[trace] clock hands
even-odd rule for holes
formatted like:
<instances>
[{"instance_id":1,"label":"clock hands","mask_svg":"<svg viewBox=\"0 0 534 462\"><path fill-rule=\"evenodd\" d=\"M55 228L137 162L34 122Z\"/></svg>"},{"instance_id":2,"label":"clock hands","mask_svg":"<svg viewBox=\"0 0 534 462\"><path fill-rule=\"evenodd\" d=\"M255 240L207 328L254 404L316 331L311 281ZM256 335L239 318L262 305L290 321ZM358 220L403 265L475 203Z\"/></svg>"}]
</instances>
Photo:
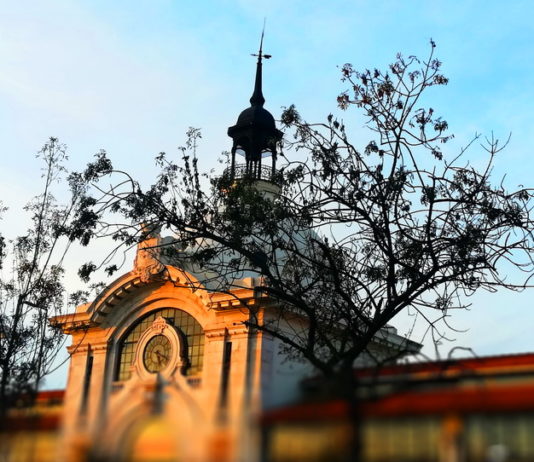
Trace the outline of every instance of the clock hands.
<instances>
[{"instance_id":1,"label":"clock hands","mask_svg":"<svg viewBox=\"0 0 534 462\"><path fill-rule=\"evenodd\" d=\"M169 358L169 357L161 352L160 350L161 349L157 347L153 349L152 353L153 361L158 364L156 365L160 367L168 362Z\"/></svg>"},{"instance_id":2,"label":"clock hands","mask_svg":"<svg viewBox=\"0 0 534 462\"><path fill-rule=\"evenodd\" d=\"M167 361L168 361L168 356L164 355L157 350L156 349L155 353L157 357L158 365L161 365L162 360Z\"/></svg>"}]
</instances>

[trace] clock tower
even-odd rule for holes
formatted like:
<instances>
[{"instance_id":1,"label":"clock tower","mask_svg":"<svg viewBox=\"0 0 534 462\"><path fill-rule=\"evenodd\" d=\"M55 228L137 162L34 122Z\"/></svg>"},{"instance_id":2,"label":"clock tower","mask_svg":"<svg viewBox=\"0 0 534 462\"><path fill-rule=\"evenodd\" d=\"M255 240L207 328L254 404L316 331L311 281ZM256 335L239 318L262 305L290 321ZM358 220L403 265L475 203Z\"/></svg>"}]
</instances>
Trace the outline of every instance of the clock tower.
<instances>
[{"instance_id":1,"label":"clock tower","mask_svg":"<svg viewBox=\"0 0 534 462\"><path fill-rule=\"evenodd\" d=\"M99 460L127 461L142 460L207 462L242 461L252 462L259 459L259 416L267 408L290 401L297 396L299 379L309 370L301 364L289 369L290 364L277 354L279 349L275 339L247 327L251 306L260 317L264 301L253 289L260 283L251 277L239 280L234 293L220 293L210 288L202 271L176 267L157 250L163 245L172 245L172 239L161 237L156 228L139 245L132 270L115 279L91 302L78 307L74 313L52 319L71 337L69 375L64 404L62 459L67 462L76 461L85 456ZM273 181L282 133L276 127L274 118L264 107L262 88L262 60L271 57L263 53L261 44L257 59L254 88L249 107L241 112L236 123L227 130L232 142L230 174L232 178L249 177L255 181L269 183ZM235 158L241 154L245 164L239 164Z\"/></svg>"}]
</instances>

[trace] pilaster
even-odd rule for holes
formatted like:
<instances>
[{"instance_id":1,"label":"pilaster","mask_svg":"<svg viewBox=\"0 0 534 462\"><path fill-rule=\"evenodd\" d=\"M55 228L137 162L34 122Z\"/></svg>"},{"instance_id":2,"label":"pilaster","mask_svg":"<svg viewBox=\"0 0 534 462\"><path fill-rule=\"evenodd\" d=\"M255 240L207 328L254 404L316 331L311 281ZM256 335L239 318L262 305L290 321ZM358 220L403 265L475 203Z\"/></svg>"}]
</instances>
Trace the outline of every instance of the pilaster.
<instances>
[{"instance_id":1,"label":"pilaster","mask_svg":"<svg viewBox=\"0 0 534 462\"><path fill-rule=\"evenodd\" d=\"M202 386L206 406L210 420L214 421L218 418L222 377L221 373L223 362L225 339L226 341L227 331L225 326L218 325L217 327L209 327L204 330L205 334L204 361L202 379Z\"/></svg>"},{"instance_id":2,"label":"pilaster","mask_svg":"<svg viewBox=\"0 0 534 462\"><path fill-rule=\"evenodd\" d=\"M97 430L96 426L98 425L99 419L105 411L102 407L103 394L105 386L106 369L108 346L107 342L98 342L100 343L91 344L91 348L93 357L93 364L91 378L90 388L87 405L87 428L92 435Z\"/></svg>"}]
</instances>

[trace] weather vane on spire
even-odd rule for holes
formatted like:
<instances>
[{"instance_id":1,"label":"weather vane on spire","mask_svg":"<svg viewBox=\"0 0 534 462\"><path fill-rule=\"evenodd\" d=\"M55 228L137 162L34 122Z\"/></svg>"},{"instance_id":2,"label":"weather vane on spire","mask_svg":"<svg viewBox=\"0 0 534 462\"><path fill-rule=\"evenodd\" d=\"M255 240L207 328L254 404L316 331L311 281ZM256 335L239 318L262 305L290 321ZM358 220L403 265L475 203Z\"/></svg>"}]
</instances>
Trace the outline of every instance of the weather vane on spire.
<instances>
[{"instance_id":1,"label":"weather vane on spire","mask_svg":"<svg viewBox=\"0 0 534 462\"><path fill-rule=\"evenodd\" d=\"M251 54L251 56L258 57L258 63L261 63L261 58L269 59L273 56L269 54L263 54L262 50L265 28L266 19L264 17L264 23L261 36L259 52L256 54Z\"/></svg>"},{"instance_id":2,"label":"weather vane on spire","mask_svg":"<svg viewBox=\"0 0 534 462\"><path fill-rule=\"evenodd\" d=\"M262 49L263 45L264 34L265 28L265 18L260 42L260 46L258 54L252 54L252 56L258 57L256 69L256 74L254 90L253 94L250 99L251 105L254 106L262 106L265 102L262 92L262 58L270 59L272 55L264 54L263 53Z\"/></svg>"}]
</instances>

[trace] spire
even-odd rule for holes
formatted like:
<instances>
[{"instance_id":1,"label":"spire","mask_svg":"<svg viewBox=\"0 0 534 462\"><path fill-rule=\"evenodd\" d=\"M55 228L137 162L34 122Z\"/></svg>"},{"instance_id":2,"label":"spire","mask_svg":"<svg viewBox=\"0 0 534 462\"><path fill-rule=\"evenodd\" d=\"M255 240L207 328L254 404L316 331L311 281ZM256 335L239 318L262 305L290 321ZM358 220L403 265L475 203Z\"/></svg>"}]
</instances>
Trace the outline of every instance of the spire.
<instances>
[{"instance_id":1,"label":"spire","mask_svg":"<svg viewBox=\"0 0 534 462\"><path fill-rule=\"evenodd\" d=\"M263 107L265 100L262 91L262 58L270 59L271 55L264 55L262 51L263 41L264 37L265 23L262 32L259 50L258 54L254 54L251 56L256 56L258 57L256 69L256 73L254 91L250 99L251 106L258 106Z\"/></svg>"}]
</instances>

